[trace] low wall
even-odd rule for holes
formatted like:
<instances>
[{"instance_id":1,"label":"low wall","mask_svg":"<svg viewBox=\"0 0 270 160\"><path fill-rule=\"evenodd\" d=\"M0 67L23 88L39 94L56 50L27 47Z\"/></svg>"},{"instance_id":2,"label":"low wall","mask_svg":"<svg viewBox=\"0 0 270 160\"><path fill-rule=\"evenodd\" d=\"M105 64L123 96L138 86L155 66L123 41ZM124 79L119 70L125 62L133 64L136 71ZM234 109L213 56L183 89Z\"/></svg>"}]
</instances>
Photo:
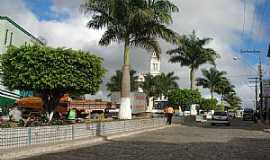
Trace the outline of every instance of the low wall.
<instances>
[{"instance_id":1,"label":"low wall","mask_svg":"<svg viewBox=\"0 0 270 160\"><path fill-rule=\"evenodd\" d=\"M152 119L145 119L135 120L119 121L105 122L86 124L79 124L59 126L48 126L38 127L16 128L4 128L0 129L0 150L8 149L13 148L19 148L39 144L51 144L68 141L79 139L95 137L96 136L100 136L112 134L140 129L153 128L163 126L165 125L165 120L162 118L154 118Z\"/></svg>"}]
</instances>

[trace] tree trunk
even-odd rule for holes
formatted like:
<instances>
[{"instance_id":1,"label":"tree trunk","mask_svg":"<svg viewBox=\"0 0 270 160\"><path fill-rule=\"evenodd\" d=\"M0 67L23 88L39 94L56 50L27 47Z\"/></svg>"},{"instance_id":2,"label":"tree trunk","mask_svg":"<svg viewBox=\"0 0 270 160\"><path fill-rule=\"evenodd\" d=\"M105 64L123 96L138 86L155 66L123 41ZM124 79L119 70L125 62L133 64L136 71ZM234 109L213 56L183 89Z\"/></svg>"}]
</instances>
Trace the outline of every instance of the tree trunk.
<instances>
[{"instance_id":1,"label":"tree trunk","mask_svg":"<svg viewBox=\"0 0 270 160\"><path fill-rule=\"evenodd\" d=\"M49 119L49 123L52 120L55 108L60 104L60 99L63 95L63 94L56 92L44 92L42 96L43 106L44 110L48 113L47 116L47 118Z\"/></svg>"},{"instance_id":2,"label":"tree trunk","mask_svg":"<svg viewBox=\"0 0 270 160\"><path fill-rule=\"evenodd\" d=\"M130 62L129 44L127 40L126 40L125 44L124 55L124 64L122 70L123 76L122 74L121 91L121 101L119 113L119 119L131 119L132 117L131 109L130 92Z\"/></svg>"},{"instance_id":3,"label":"tree trunk","mask_svg":"<svg viewBox=\"0 0 270 160\"><path fill-rule=\"evenodd\" d=\"M210 89L211 97L212 100L214 97L213 93L214 95L213 90L213 89Z\"/></svg>"},{"instance_id":4,"label":"tree trunk","mask_svg":"<svg viewBox=\"0 0 270 160\"><path fill-rule=\"evenodd\" d=\"M190 71L190 89L193 90L194 90L195 79L194 72L195 71L194 68L191 68Z\"/></svg>"},{"instance_id":5,"label":"tree trunk","mask_svg":"<svg viewBox=\"0 0 270 160\"><path fill-rule=\"evenodd\" d=\"M53 117L54 113L52 110L52 112L48 113L50 112L47 112L47 117L50 123Z\"/></svg>"}]
</instances>

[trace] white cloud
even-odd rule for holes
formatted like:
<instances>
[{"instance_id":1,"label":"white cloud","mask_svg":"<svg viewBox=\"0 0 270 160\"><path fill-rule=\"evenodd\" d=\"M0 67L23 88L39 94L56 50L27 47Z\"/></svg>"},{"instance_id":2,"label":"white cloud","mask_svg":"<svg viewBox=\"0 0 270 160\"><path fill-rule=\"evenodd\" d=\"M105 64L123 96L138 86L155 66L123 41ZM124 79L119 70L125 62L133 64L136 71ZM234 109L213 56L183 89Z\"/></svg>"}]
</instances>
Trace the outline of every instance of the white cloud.
<instances>
[{"instance_id":1,"label":"white cloud","mask_svg":"<svg viewBox=\"0 0 270 160\"><path fill-rule=\"evenodd\" d=\"M232 77L241 74L245 75L254 74L254 71L241 61L237 62L233 61L233 57L238 54L231 48L242 45L241 36L243 20L243 0L205 0L201 1L195 0L173 0L180 8L180 12L174 15L174 24L170 27L182 34L189 34L193 29L197 31L200 37L210 37L215 38L209 46L214 48L222 57L218 62L218 68L227 71L230 76L233 83L237 86L240 96L244 99L252 97L253 93L246 84L247 77L245 76L238 78ZM123 47L121 44L114 44L106 48L98 46L98 41L101 37L102 31L97 31L86 28L86 23L89 18L83 16L79 11L80 1L60 0L54 0L51 9L57 14L69 14L69 18L59 21L38 21L38 18L25 5L22 0L1 0L0 15L5 15L9 16L17 22L35 35L44 37L48 40L48 45L56 47L66 47L86 50L95 53L104 58L104 66L110 71L103 81L107 81L114 71L121 68ZM169 72L174 71L180 78L179 84L184 87L189 87L188 68L182 68L177 64L169 64L167 55L163 52L162 59L162 63L161 67L164 72ZM141 49L132 49L132 68L136 70L145 72L149 70L149 55L147 56L145 51ZM247 29L251 25L256 5L254 1L247 1L246 14L246 23ZM162 48L164 52L173 46L162 42ZM263 0L258 0L257 3L262 3ZM200 75L199 70L196 74ZM255 14L255 20L258 20ZM105 89L103 84L103 90ZM240 83L245 82L245 84Z\"/></svg>"}]
</instances>

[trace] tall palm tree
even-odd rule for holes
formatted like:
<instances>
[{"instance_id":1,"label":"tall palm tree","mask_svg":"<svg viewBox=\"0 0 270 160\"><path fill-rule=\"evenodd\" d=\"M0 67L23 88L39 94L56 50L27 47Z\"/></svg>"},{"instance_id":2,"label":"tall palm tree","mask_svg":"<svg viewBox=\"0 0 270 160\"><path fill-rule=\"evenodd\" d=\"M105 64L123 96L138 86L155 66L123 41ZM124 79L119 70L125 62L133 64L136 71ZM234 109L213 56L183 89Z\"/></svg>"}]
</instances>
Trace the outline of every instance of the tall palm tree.
<instances>
[{"instance_id":1,"label":"tall palm tree","mask_svg":"<svg viewBox=\"0 0 270 160\"><path fill-rule=\"evenodd\" d=\"M202 39L198 38L194 30L191 34L187 36L185 35L181 37L179 46L178 48L167 51L167 53L171 56L169 60L172 63L180 63L181 66L185 66L189 67L190 71L190 89L194 89L195 77L195 71L202 65L206 63L209 63L215 65L215 61L218 56L218 55L213 49L209 48L204 48L206 44L207 44L212 40L209 38L204 38Z\"/></svg>"},{"instance_id":2,"label":"tall palm tree","mask_svg":"<svg viewBox=\"0 0 270 160\"><path fill-rule=\"evenodd\" d=\"M119 92L121 89L122 72L121 70L117 70L115 74L116 75L113 75L110 79L110 80L106 85L108 91L113 92ZM136 91L138 88L138 81L137 83L138 76L136 76L136 71L134 70L130 70L130 79L131 87L131 91Z\"/></svg>"},{"instance_id":3,"label":"tall palm tree","mask_svg":"<svg viewBox=\"0 0 270 160\"><path fill-rule=\"evenodd\" d=\"M123 72L121 92L121 102L119 116L120 119L131 119L130 96L130 78L129 74L130 66L130 47L141 47L146 49L159 55L161 51L157 38L161 38L169 42L177 42L178 38L177 34L173 31L167 28L166 26L172 23L172 18L171 14L174 12L178 12L178 7L169 1L167 0L86 0L81 9L87 14L92 14L91 19L88 23L88 28L99 29L106 28L106 30L99 42L100 45L107 46L113 42L124 42L124 57Z\"/></svg>"},{"instance_id":4,"label":"tall palm tree","mask_svg":"<svg viewBox=\"0 0 270 160\"><path fill-rule=\"evenodd\" d=\"M208 88L210 91L211 95L211 99L213 99L213 96L214 92L217 92L220 86L220 82L224 81L226 73L225 71L219 71L215 68L213 67L209 69L211 70L202 69L202 73L203 77L201 78L197 78L197 86L202 86L204 88Z\"/></svg>"}]
</instances>

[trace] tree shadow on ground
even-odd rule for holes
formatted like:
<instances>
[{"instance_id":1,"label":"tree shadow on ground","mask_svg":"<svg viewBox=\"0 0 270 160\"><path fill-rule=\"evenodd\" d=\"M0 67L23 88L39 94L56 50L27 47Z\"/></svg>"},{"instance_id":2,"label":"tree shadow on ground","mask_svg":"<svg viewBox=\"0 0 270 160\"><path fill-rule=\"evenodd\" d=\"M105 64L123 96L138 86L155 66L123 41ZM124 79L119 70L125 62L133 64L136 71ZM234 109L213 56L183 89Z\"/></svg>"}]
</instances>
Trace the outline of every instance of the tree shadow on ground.
<instances>
[{"instance_id":1,"label":"tree shadow on ground","mask_svg":"<svg viewBox=\"0 0 270 160\"><path fill-rule=\"evenodd\" d=\"M270 139L249 139L237 138L225 143L214 142L180 143L173 143L145 141L135 140L124 140L126 141L119 140L107 141L107 143L89 147L68 151L43 155L26 159L24 160L175 160L179 159L188 160L254 160L270 160Z\"/></svg>"}]
</instances>

